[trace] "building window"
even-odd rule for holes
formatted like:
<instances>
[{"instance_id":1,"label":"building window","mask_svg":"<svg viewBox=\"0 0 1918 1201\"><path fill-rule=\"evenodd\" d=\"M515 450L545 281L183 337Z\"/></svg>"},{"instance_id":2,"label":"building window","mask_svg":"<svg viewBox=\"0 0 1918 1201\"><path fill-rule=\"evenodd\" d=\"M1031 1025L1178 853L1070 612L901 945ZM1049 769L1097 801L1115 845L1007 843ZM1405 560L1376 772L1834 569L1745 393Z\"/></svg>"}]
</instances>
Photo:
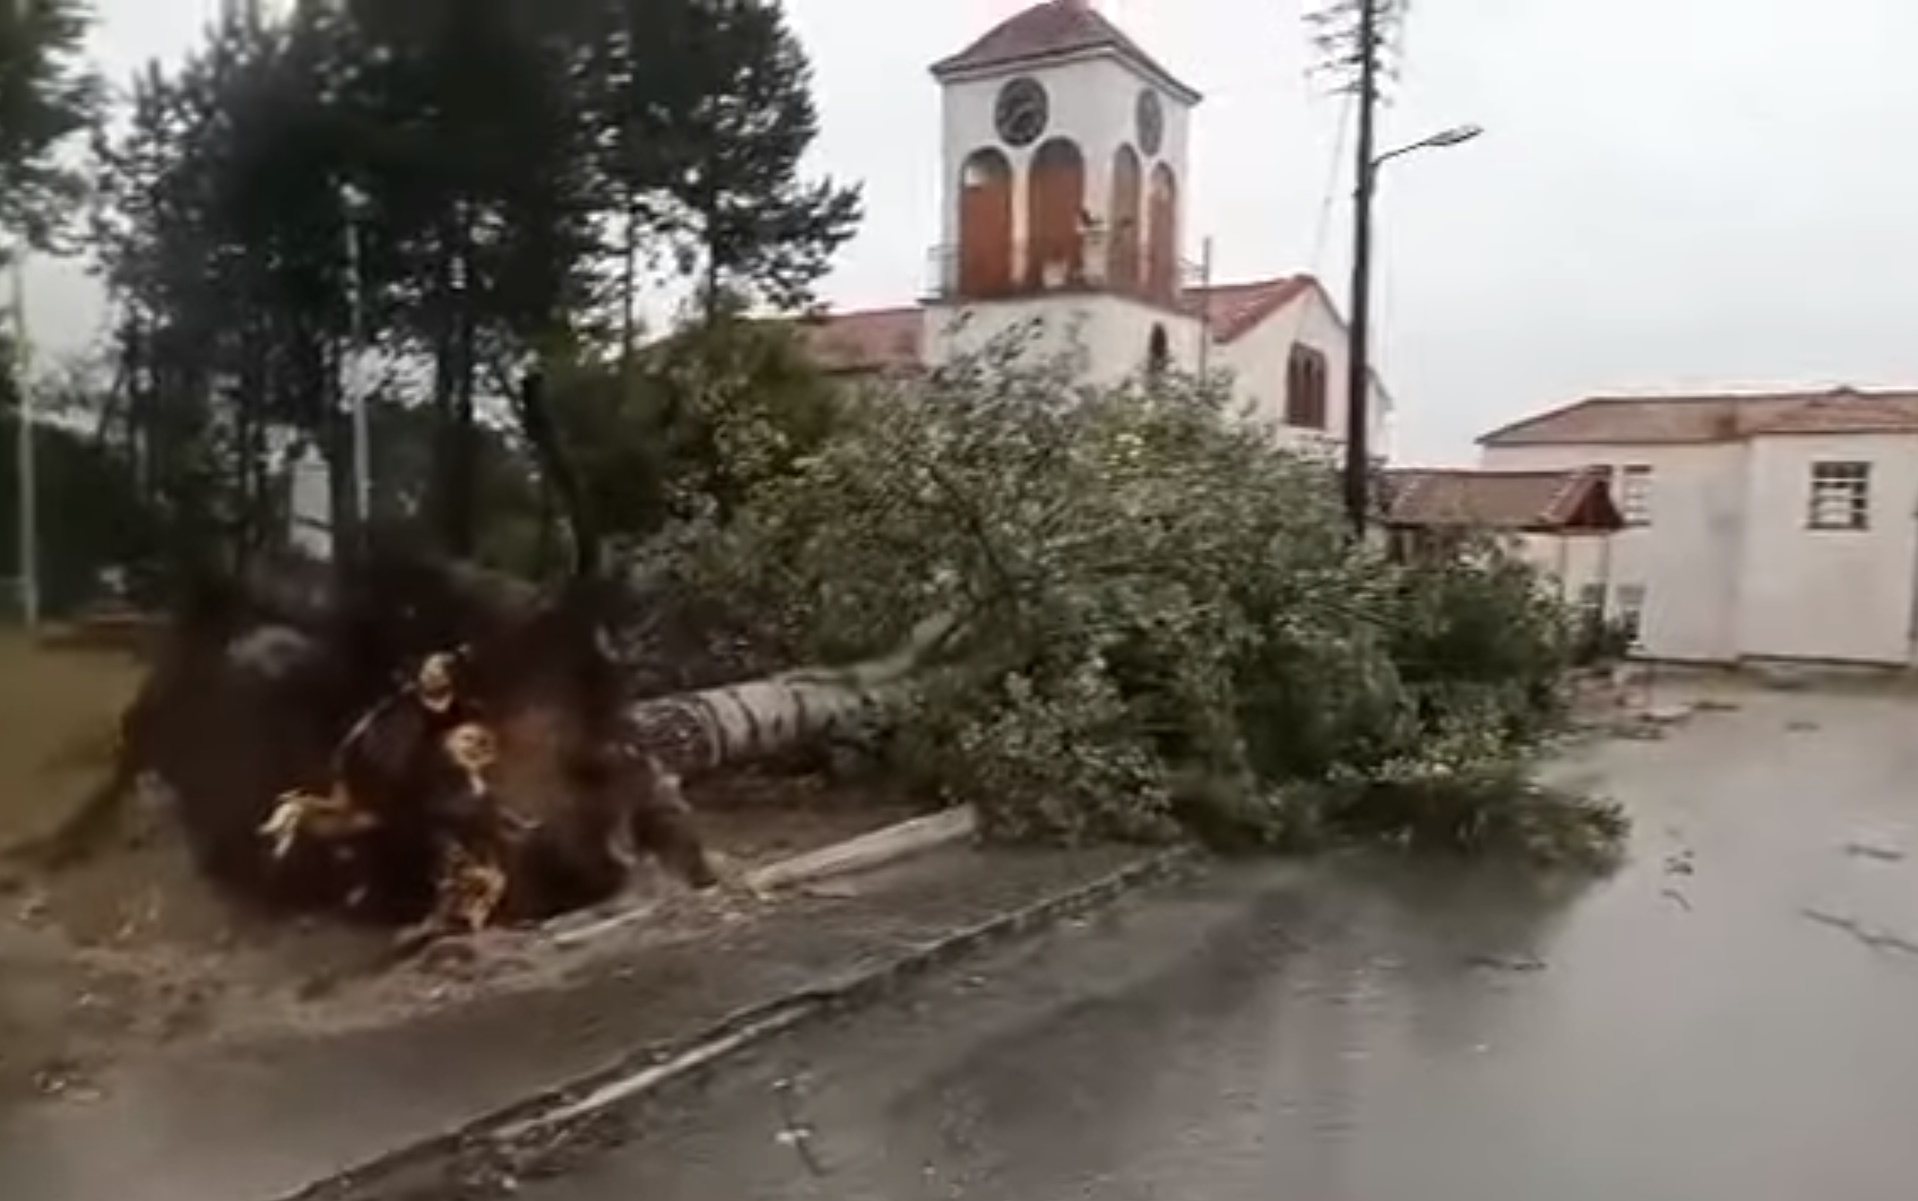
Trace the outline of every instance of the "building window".
<instances>
[{"instance_id":1,"label":"building window","mask_svg":"<svg viewBox=\"0 0 1918 1201\"><path fill-rule=\"evenodd\" d=\"M1315 349L1294 345L1288 362L1286 400L1286 425L1323 430L1327 425L1327 372L1325 356Z\"/></svg>"},{"instance_id":2,"label":"building window","mask_svg":"<svg viewBox=\"0 0 1918 1201\"><path fill-rule=\"evenodd\" d=\"M1642 630L1647 591L1645 585L1619 585L1615 592L1615 620L1628 639L1633 648L1642 647Z\"/></svg>"},{"instance_id":3,"label":"building window","mask_svg":"<svg viewBox=\"0 0 1918 1201\"><path fill-rule=\"evenodd\" d=\"M1653 468L1643 465L1630 465L1623 468L1620 477L1618 502L1620 513L1628 526L1645 526L1651 524L1651 513L1653 478Z\"/></svg>"},{"instance_id":4,"label":"building window","mask_svg":"<svg viewBox=\"0 0 1918 1201\"><path fill-rule=\"evenodd\" d=\"M1821 530L1863 530L1868 528L1870 464L1861 462L1820 462L1812 464L1809 502L1809 527Z\"/></svg>"},{"instance_id":5,"label":"building window","mask_svg":"<svg viewBox=\"0 0 1918 1201\"><path fill-rule=\"evenodd\" d=\"M1606 586L1602 583L1589 583L1582 586L1578 593L1576 604L1578 615L1582 622L1595 624L1603 619Z\"/></svg>"}]
</instances>

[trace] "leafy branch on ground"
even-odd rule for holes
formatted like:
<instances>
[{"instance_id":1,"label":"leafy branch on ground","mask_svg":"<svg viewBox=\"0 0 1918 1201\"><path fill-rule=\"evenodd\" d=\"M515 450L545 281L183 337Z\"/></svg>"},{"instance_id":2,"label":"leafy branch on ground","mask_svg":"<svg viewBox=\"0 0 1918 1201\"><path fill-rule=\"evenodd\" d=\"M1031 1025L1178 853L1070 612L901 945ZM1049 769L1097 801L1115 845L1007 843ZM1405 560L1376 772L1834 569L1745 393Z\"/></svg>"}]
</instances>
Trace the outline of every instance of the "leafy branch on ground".
<instances>
[{"instance_id":1,"label":"leafy branch on ground","mask_svg":"<svg viewBox=\"0 0 1918 1201\"><path fill-rule=\"evenodd\" d=\"M1614 808L1530 786L1522 759L1561 718L1560 683L1574 655L1573 623L1524 564L1488 545L1438 559L1399 562L1348 539L1330 466L1319 457L1279 448L1270 431L1239 419L1216 386L1177 376L1098 389L1077 386L1068 360L1034 366L1018 336L928 377L866 388L847 397L834 437L750 489L725 525L683 546L675 567L687 586L748 613L766 635L817 661L883 654L928 616L951 615L959 632L919 684L886 749L894 765L945 796L978 804L992 836L1015 841L1163 840L1190 831L1223 846L1297 847L1359 837L1599 866L1617 852L1624 821Z\"/></svg>"}]
</instances>

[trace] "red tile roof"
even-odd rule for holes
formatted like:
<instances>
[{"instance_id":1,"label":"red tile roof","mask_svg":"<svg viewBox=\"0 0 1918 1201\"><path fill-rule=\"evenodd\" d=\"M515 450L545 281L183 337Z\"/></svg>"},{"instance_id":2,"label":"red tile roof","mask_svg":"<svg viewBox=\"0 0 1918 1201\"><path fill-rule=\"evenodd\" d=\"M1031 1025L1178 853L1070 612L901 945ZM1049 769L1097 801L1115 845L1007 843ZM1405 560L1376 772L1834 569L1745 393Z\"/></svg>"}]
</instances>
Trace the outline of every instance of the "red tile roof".
<instances>
[{"instance_id":1,"label":"red tile roof","mask_svg":"<svg viewBox=\"0 0 1918 1201\"><path fill-rule=\"evenodd\" d=\"M1319 285L1312 275L1296 275L1253 282L1189 289L1185 294L1185 307L1200 314L1209 326L1216 341L1231 342L1256 327L1267 318Z\"/></svg>"},{"instance_id":2,"label":"red tile roof","mask_svg":"<svg viewBox=\"0 0 1918 1201\"><path fill-rule=\"evenodd\" d=\"M1843 388L1828 391L1640 397L1602 397L1583 400L1499 428L1478 439L1481 445L1498 447L1567 444L1686 444L1728 441L1763 435L1883 432L1918 432L1918 392L1887 391L1867 392Z\"/></svg>"},{"instance_id":3,"label":"red tile roof","mask_svg":"<svg viewBox=\"0 0 1918 1201\"><path fill-rule=\"evenodd\" d=\"M1590 468L1559 471L1510 472L1442 469L1396 469L1384 473L1385 525L1406 528L1444 527L1512 531L1551 532L1614 530L1623 527L1623 520L1610 497L1605 470Z\"/></svg>"},{"instance_id":4,"label":"red tile roof","mask_svg":"<svg viewBox=\"0 0 1918 1201\"><path fill-rule=\"evenodd\" d=\"M1097 51L1110 51L1130 60L1193 104L1200 100L1200 94L1176 78L1085 0L1050 0L1027 9L1001 23L964 50L933 65L933 74L940 78Z\"/></svg>"},{"instance_id":5,"label":"red tile roof","mask_svg":"<svg viewBox=\"0 0 1918 1201\"><path fill-rule=\"evenodd\" d=\"M822 370L833 373L850 373L917 368L923 361L922 349L924 320L921 308L911 307L860 311L806 318L793 324L801 344Z\"/></svg>"}]
</instances>

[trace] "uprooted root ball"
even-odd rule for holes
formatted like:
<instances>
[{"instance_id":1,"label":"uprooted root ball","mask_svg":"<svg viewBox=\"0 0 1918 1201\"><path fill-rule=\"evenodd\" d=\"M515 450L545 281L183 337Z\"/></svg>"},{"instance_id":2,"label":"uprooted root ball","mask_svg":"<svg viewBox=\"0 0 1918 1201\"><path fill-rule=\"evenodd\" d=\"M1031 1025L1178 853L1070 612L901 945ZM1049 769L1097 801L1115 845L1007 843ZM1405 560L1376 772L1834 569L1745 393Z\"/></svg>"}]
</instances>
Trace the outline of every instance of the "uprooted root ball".
<instances>
[{"instance_id":1,"label":"uprooted root ball","mask_svg":"<svg viewBox=\"0 0 1918 1201\"><path fill-rule=\"evenodd\" d=\"M594 597L579 589L554 597L463 569L411 562L368 565L339 585L279 576L270 588L211 588L180 614L125 722L115 780L50 850L56 856L81 853L120 793L144 776L164 784L202 872L241 895L276 906L336 909L379 922L452 930L541 916L605 899L620 890L638 853L653 852L696 886L713 880L672 774L632 741L620 718L625 696L600 630Z\"/></svg>"}]
</instances>

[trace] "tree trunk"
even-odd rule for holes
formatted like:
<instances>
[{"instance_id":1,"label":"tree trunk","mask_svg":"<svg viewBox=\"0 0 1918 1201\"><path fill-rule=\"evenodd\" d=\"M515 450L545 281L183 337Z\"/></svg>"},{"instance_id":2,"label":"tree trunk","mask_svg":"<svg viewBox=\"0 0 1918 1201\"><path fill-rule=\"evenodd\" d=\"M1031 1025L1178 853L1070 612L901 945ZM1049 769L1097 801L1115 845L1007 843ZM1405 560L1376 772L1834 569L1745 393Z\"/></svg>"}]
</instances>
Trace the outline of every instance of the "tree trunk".
<instances>
[{"instance_id":1,"label":"tree trunk","mask_svg":"<svg viewBox=\"0 0 1918 1201\"><path fill-rule=\"evenodd\" d=\"M451 437L446 552L457 558L471 559L476 543L476 476L475 453L476 320L470 242L463 218L459 227L456 266L459 274L457 307L455 401Z\"/></svg>"},{"instance_id":2,"label":"tree trunk","mask_svg":"<svg viewBox=\"0 0 1918 1201\"><path fill-rule=\"evenodd\" d=\"M571 575L578 580L599 576L602 565L602 535L588 497L551 407L542 374L536 370L529 372L515 391L516 406L523 430L539 462L543 507L555 495L564 509L571 529L574 547Z\"/></svg>"},{"instance_id":3,"label":"tree trunk","mask_svg":"<svg viewBox=\"0 0 1918 1201\"><path fill-rule=\"evenodd\" d=\"M766 679L638 702L627 709L624 735L629 746L681 775L773 757L831 738L852 737L886 720L889 712L909 695L917 674L956 634L956 623L941 616L922 623L903 649L891 656L844 669L794 671Z\"/></svg>"},{"instance_id":4,"label":"tree trunk","mask_svg":"<svg viewBox=\"0 0 1918 1201\"><path fill-rule=\"evenodd\" d=\"M637 335L637 286L639 221L636 202L629 183L624 210L624 236L622 274L621 379L625 391L629 391L631 386Z\"/></svg>"}]
</instances>

